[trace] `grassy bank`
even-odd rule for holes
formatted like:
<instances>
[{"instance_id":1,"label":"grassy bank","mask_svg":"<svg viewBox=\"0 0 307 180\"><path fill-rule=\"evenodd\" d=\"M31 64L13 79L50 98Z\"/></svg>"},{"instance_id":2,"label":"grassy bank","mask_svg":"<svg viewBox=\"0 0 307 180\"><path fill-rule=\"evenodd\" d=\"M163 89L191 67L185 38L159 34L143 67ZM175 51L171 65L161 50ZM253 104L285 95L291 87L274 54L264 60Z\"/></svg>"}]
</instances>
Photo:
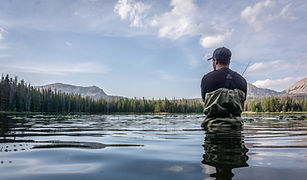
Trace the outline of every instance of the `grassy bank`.
<instances>
[{"instance_id":1,"label":"grassy bank","mask_svg":"<svg viewBox=\"0 0 307 180\"><path fill-rule=\"evenodd\" d=\"M255 112L249 111L245 111L241 114L244 115L251 115L255 114L255 115L259 114L260 115L264 114L265 115L273 115L288 114L307 114L307 111L301 111L285 112Z\"/></svg>"}]
</instances>

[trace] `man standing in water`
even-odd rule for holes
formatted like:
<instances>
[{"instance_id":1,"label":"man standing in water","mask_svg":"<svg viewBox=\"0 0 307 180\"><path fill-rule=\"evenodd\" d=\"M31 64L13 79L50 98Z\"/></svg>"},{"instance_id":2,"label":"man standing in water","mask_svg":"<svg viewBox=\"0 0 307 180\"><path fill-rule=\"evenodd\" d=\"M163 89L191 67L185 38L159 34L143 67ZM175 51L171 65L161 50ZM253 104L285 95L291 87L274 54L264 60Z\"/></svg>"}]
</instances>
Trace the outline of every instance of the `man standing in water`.
<instances>
[{"instance_id":1,"label":"man standing in water","mask_svg":"<svg viewBox=\"0 0 307 180\"><path fill-rule=\"evenodd\" d=\"M207 74L202 78L201 85L201 91L202 99L204 103L204 112L207 118L202 122L201 126L205 128L225 126L237 127L242 125L241 113L242 113L247 93L247 83L245 79L239 74L233 71L229 67L230 61L232 53L229 49L224 47L220 47L215 50L212 57L207 60L212 60L213 64L213 71Z\"/></svg>"}]
</instances>

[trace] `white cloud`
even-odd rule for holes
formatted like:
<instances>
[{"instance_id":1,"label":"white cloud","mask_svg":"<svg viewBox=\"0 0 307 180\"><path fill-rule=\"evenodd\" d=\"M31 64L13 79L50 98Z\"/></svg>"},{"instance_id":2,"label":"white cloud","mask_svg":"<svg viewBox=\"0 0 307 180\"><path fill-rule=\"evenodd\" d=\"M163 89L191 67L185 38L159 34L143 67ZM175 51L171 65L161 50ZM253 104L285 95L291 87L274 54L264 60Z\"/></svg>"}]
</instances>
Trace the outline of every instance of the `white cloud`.
<instances>
[{"instance_id":1,"label":"white cloud","mask_svg":"<svg viewBox=\"0 0 307 180\"><path fill-rule=\"evenodd\" d=\"M293 15L293 9L296 9L294 8L293 8L292 3L290 3L285 5L284 5L280 11L279 14L276 15L276 18L280 17L284 19L296 20L297 18L297 17Z\"/></svg>"},{"instance_id":2,"label":"white cloud","mask_svg":"<svg viewBox=\"0 0 307 180\"><path fill-rule=\"evenodd\" d=\"M200 44L201 44L203 48L207 48L214 47L221 44L231 35L233 31L229 31L224 34L222 34L214 36L203 36L200 40Z\"/></svg>"},{"instance_id":3,"label":"white cloud","mask_svg":"<svg viewBox=\"0 0 307 180\"><path fill-rule=\"evenodd\" d=\"M3 38L3 35L6 31L2 28L0 26L0 40L4 39Z\"/></svg>"},{"instance_id":4,"label":"white cloud","mask_svg":"<svg viewBox=\"0 0 307 180\"><path fill-rule=\"evenodd\" d=\"M255 30L257 32L262 30L265 23L280 18L284 18L295 19L295 17L291 16L289 12L289 11L291 4L287 4L285 5L280 3L276 1L269 0L265 0L263 1L258 2L253 6L249 6L244 9L241 13L241 18L248 22Z\"/></svg>"},{"instance_id":5,"label":"white cloud","mask_svg":"<svg viewBox=\"0 0 307 180\"><path fill-rule=\"evenodd\" d=\"M276 74L295 73L299 73L303 74L306 73L307 62L304 57L303 59L287 61L288 60L278 60L262 62L257 62L253 64L247 69L246 73L256 75L263 75L272 74L270 75Z\"/></svg>"},{"instance_id":6,"label":"white cloud","mask_svg":"<svg viewBox=\"0 0 307 180\"><path fill-rule=\"evenodd\" d=\"M184 35L193 35L197 28L196 16L198 9L196 5L194 4L194 0L172 0L170 4L173 7L171 11L165 13L160 15L156 15L152 20L150 25L154 27L158 27L159 31L159 34L158 32L159 37L165 37L173 39L177 39Z\"/></svg>"},{"instance_id":7,"label":"white cloud","mask_svg":"<svg viewBox=\"0 0 307 180\"><path fill-rule=\"evenodd\" d=\"M145 4L141 2L137 2L133 0L119 0L115 6L114 10L123 20L127 20L131 21L130 26L136 26L145 28L152 27L157 28L157 33L158 37L173 39L175 40L187 35L192 36L201 36L200 44L205 48L215 46L221 44L232 34L233 30L224 32L223 28L216 28L217 25L211 23L211 25L207 26L203 18L200 14L202 14L198 6L194 2L196 0L171 0L170 5L172 7L171 10L164 13L157 14L153 14L149 15L151 5ZM207 30L212 35L204 35Z\"/></svg>"},{"instance_id":8,"label":"white cloud","mask_svg":"<svg viewBox=\"0 0 307 180\"><path fill-rule=\"evenodd\" d=\"M35 62L19 62L17 66L16 63L11 63L5 62L7 63L2 63L0 67L0 70L6 72L16 72L35 73L39 74L60 75L64 75L70 73L106 73L110 71L110 68L102 64L98 64L89 62L84 63L62 64L52 64L46 63L42 64Z\"/></svg>"},{"instance_id":9,"label":"white cloud","mask_svg":"<svg viewBox=\"0 0 307 180\"><path fill-rule=\"evenodd\" d=\"M285 17L289 16L287 15L289 11L289 9L291 5L292 4L289 4L285 6L285 8L284 6L280 12L280 16Z\"/></svg>"},{"instance_id":10,"label":"white cloud","mask_svg":"<svg viewBox=\"0 0 307 180\"><path fill-rule=\"evenodd\" d=\"M65 41L65 45L70 46L72 45L71 42L67 41Z\"/></svg>"},{"instance_id":11,"label":"white cloud","mask_svg":"<svg viewBox=\"0 0 307 180\"><path fill-rule=\"evenodd\" d=\"M303 78L304 77L287 77L285 78L273 80L269 79L262 80L258 80L252 84L254 85L261 88L267 88L279 91L285 90L286 89L292 85L296 82Z\"/></svg>"},{"instance_id":12,"label":"white cloud","mask_svg":"<svg viewBox=\"0 0 307 180\"><path fill-rule=\"evenodd\" d=\"M272 70L276 70L276 69L280 70L287 67L289 65L287 65L288 63L284 61L279 60L275 60L275 61L262 62L258 62L253 64L249 67L248 66L247 72L250 73L259 73L259 72L261 73L266 72ZM286 63L286 67L285 65Z\"/></svg>"},{"instance_id":13,"label":"white cloud","mask_svg":"<svg viewBox=\"0 0 307 180\"><path fill-rule=\"evenodd\" d=\"M266 21L270 19L265 17L265 13L263 11L267 8L271 7L273 4L270 0L266 0L257 3L252 7L250 6L246 7L241 13L241 18L245 20L251 25L255 28L256 31L260 31L262 28L262 21ZM260 17L261 16L263 17Z\"/></svg>"},{"instance_id":14,"label":"white cloud","mask_svg":"<svg viewBox=\"0 0 307 180\"><path fill-rule=\"evenodd\" d=\"M170 81L174 80L174 78L169 72L162 70L158 70L155 72L157 72L159 77L161 78L159 79Z\"/></svg>"},{"instance_id":15,"label":"white cloud","mask_svg":"<svg viewBox=\"0 0 307 180\"><path fill-rule=\"evenodd\" d=\"M6 32L7 34L7 31L0 27L0 49L5 49L9 47L7 45L3 43L4 35Z\"/></svg>"},{"instance_id":16,"label":"white cloud","mask_svg":"<svg viewBox=\"0 0 307 180\"><path fill-rule=\"evenodd\" d=\"M196 35L195 32L197 31L198 25L196 15L197 15L198 7L194 4L194 0L172 0L170 4L173 8L168 12L163 13L149 16L149 10L151 7L151 5L141 2L137 2L133 0L118 0L118 1L114 8L114 12L118 14L123 20L127 20L131 21L130 26L139 27L156 27L158 30L158 36L161 37L173 39L177 39L185 35Z\"/></svg>"},{"instance_id":17,"label":"white cloud","mask_svg":"<svg viewBox=\"0 0 307 180\"><path fill-rule=\"evenodd\" d=\"M145 19L147 10L150 9L151 5L145 4L142 2L136 2L133 0L118 0L118 1L114 8L114 12L115 12L124 20L128 19L132 22L131 23L130 25L136 27L142 27L143 25L143 20Z\"/></svg>"}]
</instances>

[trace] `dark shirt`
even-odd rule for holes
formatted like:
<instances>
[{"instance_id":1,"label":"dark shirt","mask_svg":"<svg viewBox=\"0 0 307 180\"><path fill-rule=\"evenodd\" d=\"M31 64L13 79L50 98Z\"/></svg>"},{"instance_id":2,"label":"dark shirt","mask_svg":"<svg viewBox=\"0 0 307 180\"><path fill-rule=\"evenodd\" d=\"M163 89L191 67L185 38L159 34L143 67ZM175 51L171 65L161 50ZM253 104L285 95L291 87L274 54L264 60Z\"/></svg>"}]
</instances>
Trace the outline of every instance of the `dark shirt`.
<instances>
[{"instance_id":1,"label":"dark shirt","mask_svg":"<svg viewBox=\"0 0 307 180\"><path fill-rule=\"evenodd\" d=\"M247 91L247 83L245 79L239 74L233 71L228 68L220 68L222 69L215 70L203 76L201 83L201 93L203 101L204 101L206 93L208 93L216 90L220 88L224 88L233 89L231 90L237 89L241 90L245 93L245 97L246 99Z\"/></svg>"}]
</instances>

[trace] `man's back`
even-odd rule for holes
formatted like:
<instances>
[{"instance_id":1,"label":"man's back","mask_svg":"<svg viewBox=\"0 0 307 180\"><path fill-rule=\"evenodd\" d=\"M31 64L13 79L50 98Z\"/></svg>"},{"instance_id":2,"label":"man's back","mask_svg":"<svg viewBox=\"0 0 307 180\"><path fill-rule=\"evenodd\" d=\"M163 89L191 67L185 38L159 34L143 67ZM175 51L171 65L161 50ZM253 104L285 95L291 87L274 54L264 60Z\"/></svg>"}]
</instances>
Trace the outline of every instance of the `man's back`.
<instances>
[{"instance_id":1,"label":"man's back","mask_svg":"<svg viewBox=\"0 0 307 180\"><path fill-rule=\"evenodd\" d=\"M247 84L245 79L239 74L233 71L228 68L220 68L222 69L215 70L205 75L202 79L201 86L201 90L202 96L204 103L204 113L208 116L203 123L202 126L211 126L212 122L217 126L221 126L221 124L229 124L232 126L240 126L242 123L240 119L239 119L243 110L244 102L246 98L247 88Z\"/></svg>"},{"instance_id":2,"label":"man's back","mask_svg":"<svg viewBox=\"0 0 307 180\"><path fill-rule=\"evenodd\" d=\"M239 74L233 71L228 68L222 68L218 70L215 70L203 76L201 83L201 89L202 99L205 100L205 94L216 90L220 88L226 88L234 90L234 89L238 89L242 91L246 94L247 94L247 84L245 79Z\"/></svg>"}]
</instances>

